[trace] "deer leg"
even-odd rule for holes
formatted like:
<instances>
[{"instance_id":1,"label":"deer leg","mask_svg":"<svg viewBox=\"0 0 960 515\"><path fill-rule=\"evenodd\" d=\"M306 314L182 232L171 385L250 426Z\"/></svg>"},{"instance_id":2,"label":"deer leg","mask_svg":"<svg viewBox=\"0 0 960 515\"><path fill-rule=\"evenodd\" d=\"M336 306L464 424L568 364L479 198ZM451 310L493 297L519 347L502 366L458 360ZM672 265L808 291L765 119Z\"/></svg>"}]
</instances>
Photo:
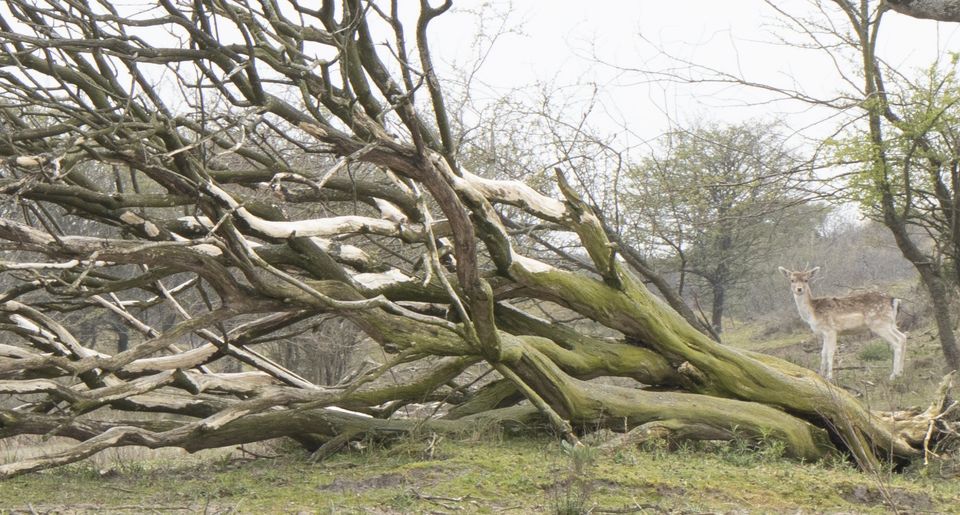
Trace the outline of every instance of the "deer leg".
<instances>
[{"instance_id":1,"label":"deer leg","mask_svg":"<svg viewBox=\"0 0 960 515\"><path fill-rule=\"evenodd\" d=\"M822 376L829 380L833 380L833 362L837 344L837 333L834 331L827 331L822 334L823 347L822 345L820 371Z\"/></svg>"},{"instance_id":2,"label":"deer leg","mask_svg":"<svg viewBox=\"0 0 960 515\"><path fill-rule=\"evenodd\" d=\"M895 354L894 372L898 375L902 374L904 368L905 362L906 345L907 339L907 334L900 331L895 326L893 329L899 340L899 355Z\"/></svg>"},{"instance_id":3,"label":"deer leg","mask_svg":"<svg viewBox=\"0 0 960 515\"><path fill-rule=\"evenodd\" d=\"M889 325L883 325L885 326L871 327L871 330L877 335L886 340L893 352L893 358L892 371L890 377L892 380L902 374L905 356L905 351L906 335L898 330L895 326Z\"/></svg>"}]
</instances>

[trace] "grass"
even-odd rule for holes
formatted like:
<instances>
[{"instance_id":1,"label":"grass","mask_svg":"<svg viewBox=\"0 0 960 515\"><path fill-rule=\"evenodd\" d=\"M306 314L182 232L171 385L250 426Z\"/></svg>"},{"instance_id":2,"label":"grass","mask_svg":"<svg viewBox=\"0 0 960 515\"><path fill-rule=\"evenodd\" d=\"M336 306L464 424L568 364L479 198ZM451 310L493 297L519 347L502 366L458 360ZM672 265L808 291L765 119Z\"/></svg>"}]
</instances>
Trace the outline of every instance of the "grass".
<instances>
[{"instance_id":1,"label":"grass","mask_svg":"<svg viewBox=\"0 0 960 515\"><path fill-rule=\"evenodd\" d=\"M259 452L276 458L254 458L240 451L220 450L191 455L135 449L110 450L82 463L0 482L0 512L139 513L155 511L191 513L492 513L496 512L561 514L613 512L751 512L756 513L809 512L882 513L897 511L960 514L960 481L941 479L939 468L916 465L903 474L866 475L856 471L841 457L807 464L784 460L782 445L772 441L756 447L745 441L684 445L675 450L660 442L610 449L570 448L549 437L516 437L478 428L477 433L461 438L410 437L387 447L368 444L315 464L300 450L275 446ZM928 404L941 376L938 344L923 327L911 333L904 379L888 382L889 358L884 356L885 342L867 337L842 337L838 357L838 383L856 392L875 410ZM771 353L816 370L820 349L802 327L767 329L758 324L730 325L725 344ZM8 458L29 456L29 446L1 450Z\"/></svg>"},{"instance_id":2,"label":"grass","mask_svg":"<svg viewBox=\"0 0 960 515\"><path fill-rule=\"evenodd\" d=\"M861 397L872 409L885 410L900 409L912 406L928 406L944 374L942 352L931 321L928 320L908 333L904 374L893 382L888 379L892 365L892 352L885 341L867 332L840 335L834 366L836 383ZM735 321L728 322L723 337L724 344L739 348L770 354L815 371L819 369L821 345L807 327L793 321L779 323L767 322L739 323Z\"/></svg>"},{"instance_id":3,"label":"grass","mask_svg":"<svg viewBox=\"0 0 960 515\"><path fill-rule=\"evenodd\" d=\"M732 320L727 322L722 337L723 343L758 352L764 352L799 345L812 340L813 336L806 327L793 323L783 327L772 327L766 324L758 322L750 323L743 323Z\"/></svg>"},{"instance_id":4,"label":"grass","mask_svg":"<svg viewBox=\"0 0 960 515\"><path fill-rule=\"evenodd\" d=\"M873 342L860 350L857 355L860 360L865 362L874 361L882 361L891 360L893 357L893 352L887 344L880 342Z\"/></svg>"},{"instance_id":5,"label":"grass","mask_svg":"<svg viewBox=\"0 0 960 515\"><path fill-rule=\"evenodd\" d=\"M880 513L891 510L875 481L838 460L830 464L800 464L782 459L776 449L758 449L734 443L690 445L674 450L656 444L612 449L571 449L550 438L505 437L458 440L446 438L437 444L431 460L423 451L429 444L427 437L405 440L395 446L372 448L341 454L319 464L311 463L303 452L287 450L276 458L238 459L238 454L216 457L187 457L146 462L140 468L97 468L84 463L0 482L0 507L7 511L132 512L153 511L271 513L404 513L453 512L577 513L634 509L640 512L744 511L761 513L809 511ZM960 503L960 485L920 470L886 478L883 485L892 500L908 511L950 512Z\"/></svg>"}]
</instances>

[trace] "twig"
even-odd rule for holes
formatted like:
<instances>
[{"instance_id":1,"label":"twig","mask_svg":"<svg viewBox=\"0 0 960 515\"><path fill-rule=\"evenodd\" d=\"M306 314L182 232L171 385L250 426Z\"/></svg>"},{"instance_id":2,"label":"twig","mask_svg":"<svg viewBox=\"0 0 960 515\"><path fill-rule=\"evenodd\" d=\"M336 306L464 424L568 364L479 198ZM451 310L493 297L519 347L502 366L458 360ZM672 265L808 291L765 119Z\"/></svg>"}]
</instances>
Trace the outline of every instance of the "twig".
<instances>
[{"instance_id":1,"label":"twig","mask_svg":"<svg viewBox=\"0 0 960 515\"><path fill-rule=\"evenodd\" d=\"M107 488L113 489L118 491L134 494L139 493L135 490L129 489L113 485L107 485Z\"/></svg>"},{"instance_id":2,"label":"twig","mask_svg":"<svg viewBox=\"0 0 960 515\"><path fill-rule=\"evenodd\" d=\"M452 498L448 497L425 495L420 493L414 489L410 489L411 493L418 499L428 501L438 505L448 510L458 511L462 511L463 507L447 504L442 501L455 502L462 502L470 497L469 496Z\"/></svg>"},{"instance_id":3,"label":"twig","mask_svg":"<svg viewBox=\"0 0 960 515\"><path fill-rule=\"evenodd\" d=\"M239 445L236 449L237 450L244 454L249 455L257 459L275 459L279 456L273 455L274 456L256 453L247 449L243 445Z\"/></svg>"},{"instance_id":4,"label":"twig","mask_svg":"<svg viewBox=\"0 0 960 515\"><path fill-rule=\"evenodd\" d=\"M335 436L326 442L309 456L310 463L316 463L321 462L338 451L342 447L347 444L350 440L364 431L354 429L345 431Z\"/></svg>"},{"instance_id":5,"label":"twig","mask_svg":"<svg viewBox=\"0 0 960 515\"><path fill-rule=\"evenodd\" d=\"M436 433L432 433L430 440L427 447L425 451L428 457L428 460L433 460L436 452L436 445L444 438Z\"/></svg>"},{"instance_id":6,"label":"twig","mask_svg":"<svg viewBox=\"0 0 960 515\"><path fill-rule=\"evenodd\" d=\"M658 505L652 504L641 504L636 502L631 506L620 508L607 508L595 507L590 510L590 513L611 513L615 514L628 513L637 513L649 510L654 510L658 512L665 512L665 510Z\"/></svg>"}]
</instances>

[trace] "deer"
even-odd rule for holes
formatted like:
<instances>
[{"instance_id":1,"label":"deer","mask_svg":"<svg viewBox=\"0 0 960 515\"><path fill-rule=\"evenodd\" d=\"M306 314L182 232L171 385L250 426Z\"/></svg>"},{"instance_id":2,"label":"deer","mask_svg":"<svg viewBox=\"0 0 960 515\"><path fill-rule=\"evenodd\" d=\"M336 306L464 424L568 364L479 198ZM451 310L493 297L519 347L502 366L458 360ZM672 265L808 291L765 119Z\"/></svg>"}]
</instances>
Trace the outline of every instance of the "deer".
<instances>
[{"instance_id":1,"label":"deer","mask_svg":"<svg viewBox=\"0 0 960 515\"><path fill-rule=\"evenodd\" d=\"M893 362L891 380L902 374L904 365L907 335L898 329L896 320L901 300L884 293L878 292L859 293L841 297L813 297L809 282L821 267L816 267L807 271L792 271L780 266L779 271L789 279L792 293L801 317L822 342L820 374L828 380L833 380L833 366L838 334L866 329L887 341L893 352Z\"/></svg>"}]
</instances>

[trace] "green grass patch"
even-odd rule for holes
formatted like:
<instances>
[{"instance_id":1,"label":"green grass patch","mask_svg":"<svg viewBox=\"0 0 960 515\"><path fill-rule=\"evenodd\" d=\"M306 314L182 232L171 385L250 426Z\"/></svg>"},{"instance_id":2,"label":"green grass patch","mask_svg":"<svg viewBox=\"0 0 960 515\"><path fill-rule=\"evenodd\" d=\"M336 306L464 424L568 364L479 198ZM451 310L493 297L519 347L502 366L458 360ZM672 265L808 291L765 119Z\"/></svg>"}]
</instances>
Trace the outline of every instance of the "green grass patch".
<instances>
[{"instance_id":1,"label":"green grass patch","mask_svg":"<svg viewBox=\"0 0 960 515\"><path fill-rule=\"evenodd\" d=\"M871 342L859 351L858 356L860 360L871 362L892 360L893 356L893 352L885 342Z\"/></svg>"},{"instance_id":2,"label":"green grass patch","mask_svg":"<svg viewBox=\"0 0 960 515\"><path fill-rule=\"evenodd\" d=\"M747 323L734 321L728 321L727 326L721 337L723 344L739 348L761 352L777 349L799 344L810 340L815 336L805 327L797 329L796 324L786 324L783 328L760 322Z\"/></svg>"},{"instance_id":3,"label":"green grass patch","mask_svg":"<svg viewBox=\"0 0 960 515\"><path fill-rule=\"evenodd\" d=\"M885 475L881 479L858 473L839 459L827 464L805 464L784 460L775 444L750 445L745 442L690 444L674 449L654 443L608 450L569 448L550 438L445 439L431 443L426 435L389 447L370 446L338 455L320 463L311 463L305 453L289 451L274 459L198 458L146 462L139 467L97 469L81 464L0 482L0 509L28 511L163 511L181 509L198 512L409 513L442 512L489 513L508 510L520 513L578 513L605 510L790 512L825 511L881 513L891 510L891 502L901 509L938 512L954 511L960 499L960 482L941 480L937 474L919 469L900 475Z\"/></svg>"}]
</instances>

